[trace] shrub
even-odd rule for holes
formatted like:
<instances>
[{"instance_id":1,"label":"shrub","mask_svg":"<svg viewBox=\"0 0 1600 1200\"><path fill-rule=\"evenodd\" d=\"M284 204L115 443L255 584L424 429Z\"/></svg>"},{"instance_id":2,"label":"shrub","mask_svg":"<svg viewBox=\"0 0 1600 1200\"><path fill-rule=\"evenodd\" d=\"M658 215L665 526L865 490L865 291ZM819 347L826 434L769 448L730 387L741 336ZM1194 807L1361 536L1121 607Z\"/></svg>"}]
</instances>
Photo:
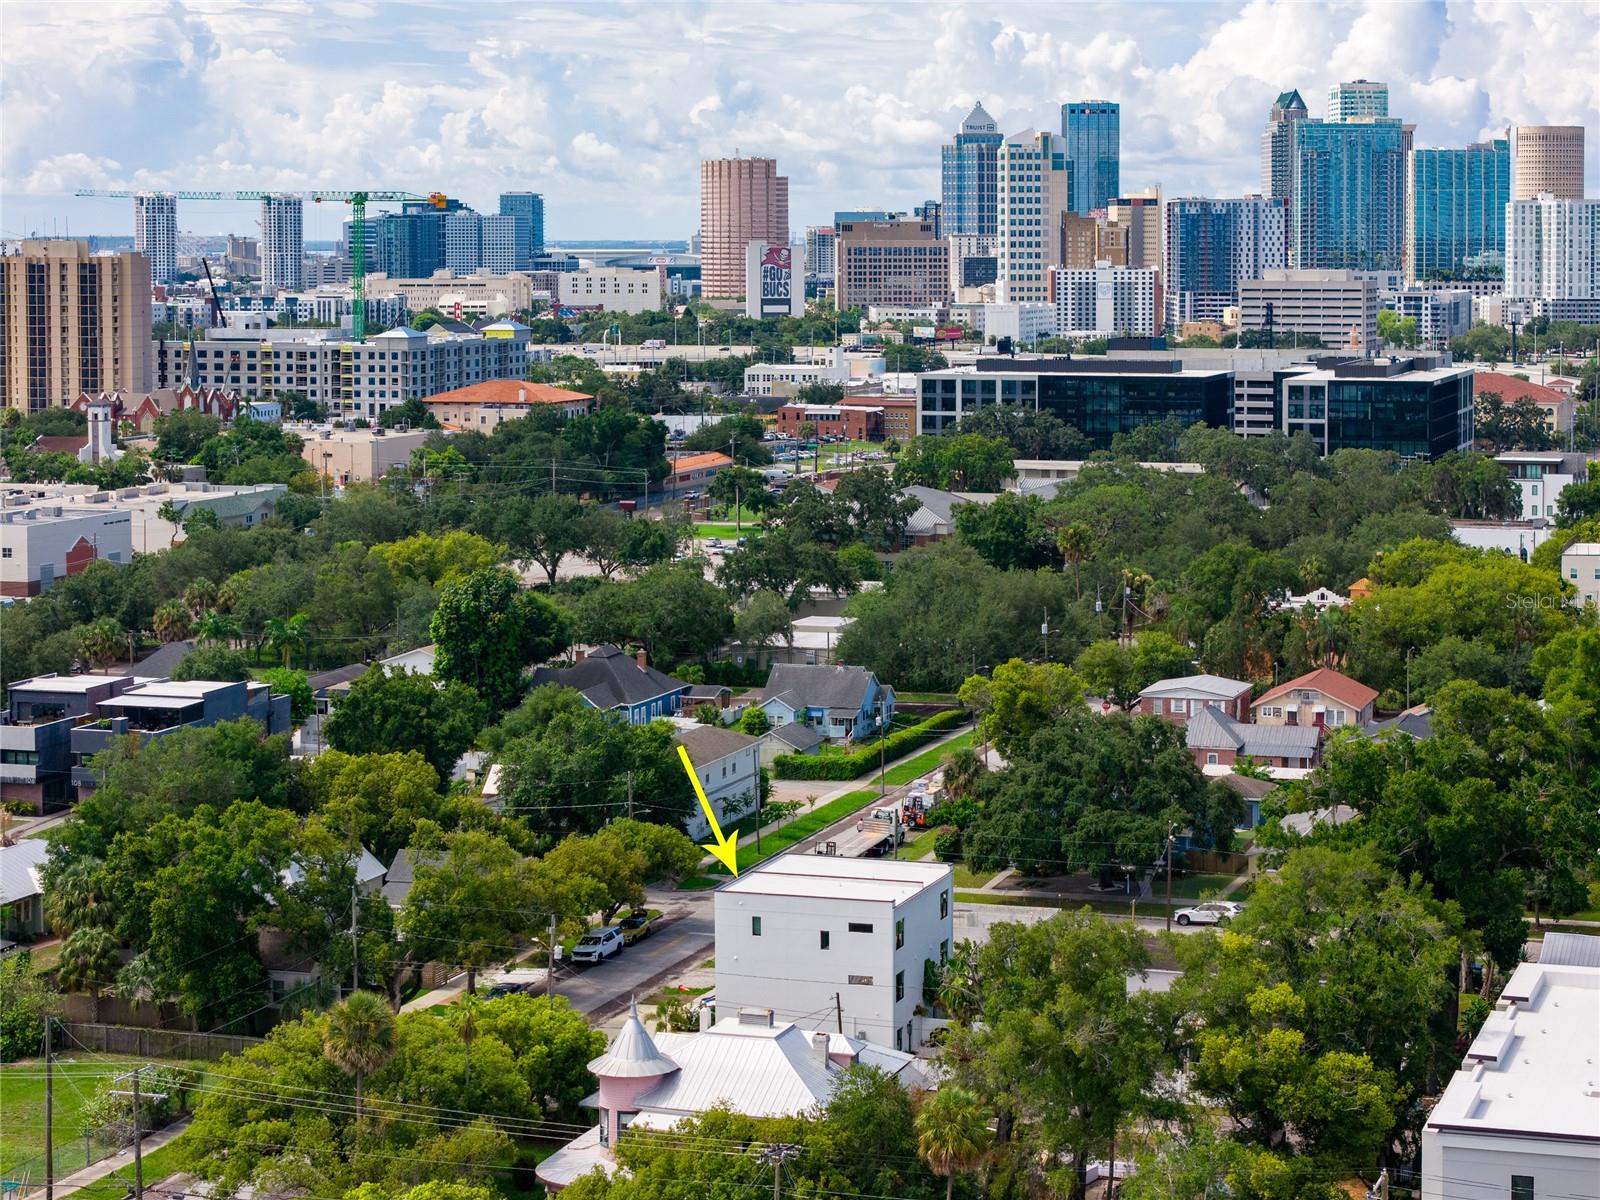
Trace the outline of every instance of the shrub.
<instances>
[{"instance_id":1,"label":"shrub","mask_svg":"<svg viewBox=\"0 0 1600 1200\"><path fill-rule=\"evenodd\" d=\"M779 755L772 763L776 777L785 779L846 781L854 779L876 767L881 759L892 761L908 754L968 719L964 710L952 709L937 713L916 725L891 733L883 746L874 741L849 752L811 756L792 754Z\"/></svg>"},{"instance_id":2,"label":"shrub","mask_svg":"<svg viewBox=\"0 0 1600 1200\"><path fill-rule=\"evenodd\" d=\"M934 841L934 854L942 862L956 862L962 859L962 834L960 829L953 826L944 826L937 831Z\"/></svg>"}]
</instances>

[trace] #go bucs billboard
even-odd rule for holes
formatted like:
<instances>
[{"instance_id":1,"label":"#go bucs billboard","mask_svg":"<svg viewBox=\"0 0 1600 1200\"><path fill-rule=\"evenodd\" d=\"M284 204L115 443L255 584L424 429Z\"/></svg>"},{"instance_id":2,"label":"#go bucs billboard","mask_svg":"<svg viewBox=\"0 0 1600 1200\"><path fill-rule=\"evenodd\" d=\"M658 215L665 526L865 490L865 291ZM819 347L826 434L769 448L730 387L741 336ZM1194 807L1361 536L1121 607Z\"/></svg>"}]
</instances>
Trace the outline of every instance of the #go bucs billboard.
<instances>
[{"instance_id":1,"label":"#go bucs billboard","mask_svg":"<svg viewBox=\"0 0 1600 1200\"><path fill-rule=\"evenodd\" d=\"M797 292L795 284L793 248L788 245L765 242L752 242L747 245L746 266L746 315L758 318L803 314L803 287Z\"/></svg>"}]
</instances>

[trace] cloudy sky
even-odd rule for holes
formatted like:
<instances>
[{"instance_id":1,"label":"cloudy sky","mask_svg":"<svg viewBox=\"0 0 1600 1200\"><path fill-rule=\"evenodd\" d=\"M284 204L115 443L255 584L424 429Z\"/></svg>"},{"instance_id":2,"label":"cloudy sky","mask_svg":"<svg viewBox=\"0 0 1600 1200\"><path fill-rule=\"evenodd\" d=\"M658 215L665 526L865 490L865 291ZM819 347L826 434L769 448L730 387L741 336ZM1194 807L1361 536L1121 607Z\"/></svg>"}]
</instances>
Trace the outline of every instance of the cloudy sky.
<instances>
[{"instance_id":1,"label":"cloudy sky","mask_svg":"<svg viewBox=\"0 0 1600 1200\"><path fill-rule=\"evenodd\" d=\"M762 3L755 0L570 4L532 0L115 0L3 0L0 15L0 232L130 233L131 201L70 198L77 187L179 189L384 187L449 193L490 212L501 189L544 192L549 239L685 237L698 222L698 158L738 153L774 155L791 181L791 225L826 222L836 208L905 207L939 193L938 148L978 97L1007 132L1058 127L1062 100L1097 98L1121 101L1124 188L1159 182L1169 195L1234 195L1257 188L1258 132L1275 94L1296 87L1319 116L1329 82L1361 76L1390 83L1392 114L1417 123L1416 145L1465 145L1517 123L1586 124L1588 194L1600 194L1600 1L1403 3L1397 0L1110 3ZM192 203L179 206L183 231L255 233L253 205ZM307 206L307 239L337 237L339 210Z\"/></svg>"}]
</instances>

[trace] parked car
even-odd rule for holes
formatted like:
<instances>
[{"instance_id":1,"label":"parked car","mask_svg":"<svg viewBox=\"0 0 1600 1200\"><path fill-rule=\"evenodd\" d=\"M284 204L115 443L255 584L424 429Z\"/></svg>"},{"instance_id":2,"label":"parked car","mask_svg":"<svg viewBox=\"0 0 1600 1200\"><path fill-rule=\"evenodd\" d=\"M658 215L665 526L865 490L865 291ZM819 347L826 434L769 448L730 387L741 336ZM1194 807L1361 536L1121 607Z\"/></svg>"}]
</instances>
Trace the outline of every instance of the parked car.
<instances>
[{"instance_id":1,"label":"parked car","mask_svg":"<svg viewBox=\"0 0 1600 1200\"><path fill-rule=\"evenodd\" d=\"M509 995L523 994L527 990L524 984L512 983L499 983L489 988L485 994L486 1000L492 1000Z\"/></svg>"},{"instance_id":2,"label":"parked car","mask_svg":"<svg viewBox=\"0 0 1600 1200\"><path fill-rule=\"evenodd\" d=\"M653 919L646 910L637 910L619 922L618 927L622 932L624 945L630 945L649 937L653 929Z\"/></svg>"},{"instance_id":3,"label":"parked car","mask_svg":"<svg viewBox=\"0 0 1600 1200\"><path fill-rule=\"evenodd\" d=\"M572 959L575 963L595 963L619 953L625 944L622 931L616 926L591 929L580 938L573 950Z\"/></svg>"},{"instance_id":4,"label":"parked car","mask_svg":"<svg viewBox=\"0 0 1600 1200\"><path fill-rule=\"evenodd\" d=\"M1204 924L1224 925L1244 910L1242 904L1220 900L1205 902L1178 910L1173 917L1179 925Z\"/></svg>"}]
</instances>

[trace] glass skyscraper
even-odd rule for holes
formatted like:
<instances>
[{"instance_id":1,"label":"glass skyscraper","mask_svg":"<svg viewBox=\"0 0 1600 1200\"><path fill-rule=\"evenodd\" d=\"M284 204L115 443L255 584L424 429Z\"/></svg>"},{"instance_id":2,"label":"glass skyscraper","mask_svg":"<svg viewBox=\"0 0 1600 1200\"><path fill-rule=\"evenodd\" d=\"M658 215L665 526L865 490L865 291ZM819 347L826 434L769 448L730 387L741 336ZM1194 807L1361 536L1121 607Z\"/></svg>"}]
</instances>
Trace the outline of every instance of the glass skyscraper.
<instances>
[{"instance_id":1,"label":"glass skyscraper","mask_svg":"<svg viewBox=\"0 0 1600 1200\"><path fill-rule=\"evenodd\" d=\"M1457 276L1470 266L1486 265L1485 256L1505 254L1505 209L1512 196L1510 145L1505 138L1457 149L1415 149L1408 159L1406 246L1406 277L1413 281Z\"/></svg>"},{"instance_id":2,"label":"glass skyscraper","mask_svg":"<svg viewBox=\"0 0 1600 1200\"><path fill-rule=\"evenodd\" d=\"M1371 118L1337 122L1303 119L1293 123L1292 194L1289 213L1291 266L1303 269L1401 270L1404 257L1405 129L1397 118Z\"/></svg>"},{"instance_id":3,"label":"glass skyscraper","mask_svg":"<svg viewBox=\"0 0 1600 1200\"><path fill-rule=\"evenodd\" d=\"M980 101L974 107L951 142L942 146L942 232L946 234L975 234L993 237L996 232L996 156L1003 139L994 120L984 109Z\"/></svg>"},{"instance_id":4,"label":"glass skyscraper","mask_svg":"<svg viewBox=\"0 0 1600 1200\"><path fill-rule=\"evenodd\" d=\"M515 247L514 256L517 271L532 269L532 258L543 253L545 244L544 205L542 194L530 192L502 193L499 199L499 214L513 217L515 221Z\"/></svg>"},{"instance_id":5,"label":"glass skyscraper","mask_svg":"<svg viewBox=\"0 0 1600 1200\"><path fill-rule=\"evenodd\" d=\"M1068 158L1072 165L1072 191L1068 206L1080 216L1104 207L1120 195L1120 105L1114 102L1087 101L1062 104L1062 130Z\"/></svg>"}]
</instances>

